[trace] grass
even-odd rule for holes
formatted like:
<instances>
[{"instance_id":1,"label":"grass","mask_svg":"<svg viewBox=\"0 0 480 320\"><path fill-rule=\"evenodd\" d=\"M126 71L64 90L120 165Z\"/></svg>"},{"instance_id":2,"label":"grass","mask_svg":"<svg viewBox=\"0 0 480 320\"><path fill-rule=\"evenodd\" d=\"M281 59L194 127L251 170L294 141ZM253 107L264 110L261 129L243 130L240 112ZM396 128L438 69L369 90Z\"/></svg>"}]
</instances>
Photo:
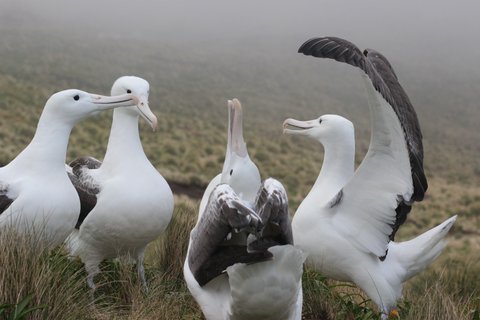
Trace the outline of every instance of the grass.
<instances>
[{"instance_id":1,"label":"grass","mask_svg":"<svg viewBox=\"0 0 480 320\"><path fill-rule=\"evenodd\" d=\"M0 237L0 245L3 249L0 258L0 304L18 305L27 297L33 297L28 303L29 307L42 307L30 312L28 319L201 319L200 313L188 291L183 280L182 268L189 232L192 227L194 209L189 205L184 203L177 206L173 220L165 234L149 247L146 260L149 292L145 295L137 277L134 266L129 263L129 259L123 259L104 261L101 266L102 272L95 280L98 285L93 302L85 280L86 274L80 261L69 259L62 248L50 251L40 246L31 245L37 242L8 230L2 230Z\"/></svg>"},{"instance_id":2,"label":"grass","mask_svg":"<svg viewBox=\"0 0 480 320\"><path fill-rule=\"evenodd\" d=\"M29 319L65 319L65 310L69 310L67 319L78 319L91 312L92 304L82 282L83 274L77 263L69 261L67 257L59 251L50 252L37 241L30 237L20 236L9 230L3 229L0 235L0 244L2 251L0 258L0 302L17 305L27 297L32 297L29 303L30 307L44 306L29 314Z\"/></svg>"},{"instance_id":3,"label":"grass","mask_svg":"<svg viewBox=\"0 0 480 320\"><path fill-rule=\"evenodd\" d=\"M202 319L201 312L186 288L182 271L190 231L196 221L196 208L198 204L185 197L176 199L177 204L172 221L165 233L147 248L145 265L149 289L148 294L143 292L134 268L126 259L104 261L101 273L96 279L98 287L92 302L85 280L86 275L79 260L69 260L61 248L50 252L41 247L33 246L31 239L20 237L12 232L1 232L0 245L3 249L0 259L0 302L14 305L31 296L28 308L41 307L29 313L28 319L180 319ZM447 319L474 320L480 309L480 259L477 255L467 259L453 250L448 250L440 261L407 283L404 293L404 299L399 302L401 319ZM304 298L303 319L379 319L379 314L375 307L360 290L350 284L329 280L306 266L303 278Z\"/></svg>"}]
</instances>

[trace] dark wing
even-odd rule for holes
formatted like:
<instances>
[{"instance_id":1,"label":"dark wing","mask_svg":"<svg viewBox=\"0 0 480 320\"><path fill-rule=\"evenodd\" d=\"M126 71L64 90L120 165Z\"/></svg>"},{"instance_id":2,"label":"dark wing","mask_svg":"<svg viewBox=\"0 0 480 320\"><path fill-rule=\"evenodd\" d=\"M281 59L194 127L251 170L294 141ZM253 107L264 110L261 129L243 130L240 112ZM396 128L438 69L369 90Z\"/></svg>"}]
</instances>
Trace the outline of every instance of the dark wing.
<instances>
[{"instance_id":1,"label":"dark wing","mask_svg":"<svg viewBox=\"0 0 480 320\"><path fill-rule=\"evenodd\" d=\"M423 153L422 134L416 113L405 91L398 81L397 77L390 63L383 55L376 51L371 49L366 49L363 54L354 44L346 40L334 37L322 37L308 40L299 48L298 52L316 57L333 59L337 61L344 62L359 68L364 71L369 78L376 91L389 103L395 112L399 120L405 135L405 138L408 148L414 186L414 192L411 201L421 201L428 187L427 181L423 169Z\"/></svg>"},{"instance_id":2,"label":"dark wing","mask_svg":"<svg viewBox=\"0 0 480 320\"><path fill-rule=\"evenodd\" d=\"M259 215L264 226L259 236L252 234L248 237L248 252L260 252L267 251L271 246L293 244L293 238L292 234L291 221L288 210L288 200L286 192L283 186L279 181L272 178L268 178L263 183L257 195L255 208L258 215Z\"/></svg>"},{"instance_id":3,"label":"dark wing","mask_svg":"<svg viewBox=\"0 0 480 320\"><path fill-rule=\"evenodd\" d=\"M396 133L396 128L391 129L387 126L395 127L398 123L403 134L404 141L398 142L405 145L408 152L409 169L411 177L412 192L399 192L394 196L396 199L395 216L393 220L389 220L390 229L388 239L393 240L396 232L401 224L406 220L406 216L410 212L412 202L422 200L428 187L423 168L423 150L421 130L416 113L407 95L399 83L391 65L383 55L373 50L366 50L362 53L355 45L343 39L332 37L323 37L308 40L299 49L300 53L317 57L328 58L347 63L363 70L370 81L366 88L373 87L377 94L369 93L372 118L372 138L370 146L371 152L365 159L372 166L381 159L373 159L379 150L384 151L391 147L387 144ZM396 120L391 117L389 110L382 109L393 109ZM380 123L389 120L389 124ZM369 167L366 163L363 167ZM384 219L378 216L379 220ZM401 153L396 155L401 157Z\"/></svg>"},{"instance_id":4,"label":"dark wing","mask_svg":"<svg viewBox=\"0 0 480 320\"><path fill-rule=\"evenodd\" d=\"M92 157L82 157L73 161L69 164L72 170L72 172L68 174L71 181L77 191L80 199L81 207L79 218L76 224L75 228L78 229L89 213L95 206L97 201L97 195L100 190L88 173L88 169L98 169L101 165L100 161Z\"/></svg>"},{"instance_id":5,"label":"dark wing","mask_svg":"<svg viewBox=\"0 0 480 320\"><path fill-rule=\"evenodd\" d=\"M201 287L225 271L227 267L237 263L250 263L267 260L272 257L271 253L251 253L247 252L246 244L230 244L228 238L230 234L243 232L257 234L262 227L260 219L252 209L246 204L239 199L231 187L225 184L221 184L214 189L211 194L207 205L203 214L191 234L191 242L189 250L188 262L191 272Z\"/></svg>"},{"instance_id":6,"label":"dark wing","mask_svg":"<svg viewBox=\"0 0 480 320\"><path fill-rule=\"evenodd\" d=\"M367 59L374 67L376 71L383 80L384 84L388 87L392 101L388 100L384 97L392 106L399 120L404 132L409 153L409 157L412 173L412 179L414 186L414 193L410 201L422 201L428 186L423 167L423 160L424 156L423 151L422 135L417 115L411 103L409 98L403 88L400 84L388 60L381 54L373 50L366 50L367 55Z\"/></svg>"},{"instance_id":7,"label":"dark wing","mask_svg":"<svg viewBox=\"0 0 480 320\"><path fill-rule=\"evenodd\" d=\"M13 199L8 196L7 197L8 190L8 186L3 184L2 183L0 180L0 214L1 214L10 207L10 206L14 201L16 199Z\"/></svg>"}]
</instances>

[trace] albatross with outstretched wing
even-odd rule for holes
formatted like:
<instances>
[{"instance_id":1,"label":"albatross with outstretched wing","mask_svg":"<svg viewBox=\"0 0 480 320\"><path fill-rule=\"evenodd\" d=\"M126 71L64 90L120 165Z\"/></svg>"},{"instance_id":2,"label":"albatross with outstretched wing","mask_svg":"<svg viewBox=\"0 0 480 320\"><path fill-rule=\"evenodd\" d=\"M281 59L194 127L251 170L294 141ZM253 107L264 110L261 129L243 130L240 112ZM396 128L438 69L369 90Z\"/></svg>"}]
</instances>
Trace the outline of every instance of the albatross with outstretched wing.
<instances>
[{"instance_id":1,"label":"albatross with outstretched wing","mask_svg":"<svg viewBox=\"0 0 480 320\"><path fill-rule=\"evenodd\" d=\"M296 212L292 224L295 243L308 254L308 260L322 273L335 279L355 282L379 307L386 317L390 312L395 313L396 301L401 297L402 283L429 265L441 252L445 244L443 239L455 221L456 216L410 241L397 243L393 242L397 229L404 223L413 203L422 200L428 187L423 168L423 156L422 135L415 111L407 95L399 83L391 65L383 55L373 50L366 50L362 53L356 46L345 40L333 37L308 39L299 49L300 53L322 58L329 58L350 64L362 70L368 94L372 129L369 149L359 168L354 172L355 147L353 124L345 118L334 115L325 115L310 121L287 119L284 123L284 132L288 134L304 135L320 142L325 150L323 165L315 184Z\"/></svg>"}]
</instances>

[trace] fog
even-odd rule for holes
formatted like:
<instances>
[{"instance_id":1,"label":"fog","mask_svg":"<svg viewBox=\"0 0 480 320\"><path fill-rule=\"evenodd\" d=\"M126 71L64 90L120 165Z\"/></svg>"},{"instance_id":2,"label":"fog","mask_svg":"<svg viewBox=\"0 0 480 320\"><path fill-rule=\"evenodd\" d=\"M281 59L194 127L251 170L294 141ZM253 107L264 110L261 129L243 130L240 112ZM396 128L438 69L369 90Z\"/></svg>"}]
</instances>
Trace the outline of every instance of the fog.
<instances>
[{"instance_id":1,"label":"fog","mask_svg":"<svg viewBox=\"0 0 480 320\"><path fill-rule=\"evenodd\" d=\"M328 63L299 55L297 51L300 45L309 38L319 36L338 36L355 43L360 49L371 48L380 51L389 59L415 107L427 140L446 141L459 150L465 145L477 158L479 134L478 130L480 67L480 0L406 0L400 1L360 0L255 0L232 1L224 0L136 0L131 2L108 0L99 1L89 0L0 0L0 73L32 83L54 81L44 93L45 97L62 87L76 87L88 90L106 90L119 75L136 74L150 81L155 100L166 101L161 110L173 113L179 104L189 108L189 114L208 117L203 111L206 107L216 108L228 98L238 97L248 106L261 108L267 104L275 106L274 122L292 116L292 108L302 106L294 111L296 117L309 119L323 112L336 113L349 117L364 116L366 109L350 107L364 96L362 84L354 68L338 63ZM251 112L248 116L253 124L258 114Z\"/></svg>"},{"instance_id":2,"label":"fog","mask_svg":"<svg viewBox=\"0 0 480 320\"><path fill-rule=\"evenodd\" d=\"M292 51L306 39L313 36L333 35L349 39L363 47L372 47L384 51L396 51L406 58L443 55L453 57L461 55L463 59L477 59L480 54L480 47L478 39L480 2L473 0L460 1L438 0L425 0L421 1L345 0L316 1L312 0L292 1L278 0L244 1L209 0L203 1L171 0L138 0L130 2L107 0L101 1L87 0L81 1L49 0L45 1L23 0L0 0L0 18L11 26L20 28L26 25L34 25L38 28L55 28L59 30L73 30L90 35L104 35L149 38L164 42L173 41L179 42L208 43L215 41L221 46L221 41L235 42L247 39L255 39L266 42L283 40L293 45Z\"/></svg>"},{"instance_id":3,"label":"fog","mask_svg":"<svg viewBox=\"0 0 480 320\"><path fill-rule=\"evenodd\" d=\"M390 59L401 78L405 79L404 75L444 79L446 86L448 81L471 84L480 82L480 44L478 31L480 27L480 2L476 0L451 1L447 0L415 0L395 1L373 0L332 0L324 1L316 0L288 1L283 0L241 1L211 0L200 1L176 0L97 1L93 0L74 1L56 0L37 1L33 0L0 0L0 28L43 30L46 36L57 33L80 35L86 39L90 37L141 41L176 50L187 50L194 53L201 47L203 54L210 54L213 59L225 53L239 52L246 56L258 52L271 57L283 57L285 61L303 62L295 51L308 38L328 35L346 38L362 48L373 48L383 53Z\"/></svg>"}]
</instances>

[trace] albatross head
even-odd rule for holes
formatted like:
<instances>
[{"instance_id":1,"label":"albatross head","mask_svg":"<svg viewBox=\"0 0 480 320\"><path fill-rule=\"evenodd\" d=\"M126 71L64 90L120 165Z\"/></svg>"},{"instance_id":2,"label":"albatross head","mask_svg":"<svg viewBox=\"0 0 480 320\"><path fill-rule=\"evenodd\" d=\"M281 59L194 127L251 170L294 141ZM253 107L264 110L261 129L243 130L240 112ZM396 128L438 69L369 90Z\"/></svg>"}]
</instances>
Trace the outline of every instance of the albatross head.
<instances>
[{"instance_id":1,"label":"albatross head","mask_svg":"<svg viewBox=\"0 0 480 320\"><path fill-rule=\"evenodd\" d=\"M135 115L139 115L148 122L154 131L157 126L157 118L152 112L149 107L149 83L145 80L141 78L133 76L124 76L117 79L114 83L111 90L111 96L126 94L132 94L138 97L139 101L137 105L131 104L131 108L124 108L125 112L129 112Z\"/></svg>"},{"instance_id":2,"label":"albatross head","mask_svg":"<svg viewBox=\"0 0 480 320\"><path fill-rule=\"evenodd\" d=\"M354 141L354 128L352 122L345 118L337 115L324 115L316 119L307 121L301 121L289 118L284 121L283 126L283 131L285 134L306 136L318 141L324 145L330 142L335 143L339 141L345 141L350 142Z\"/></svg>"},{"instance_id":3,"label":"albatross head","mask_svg":"<svg viewBox=\"0 0 480 320\"><path fill-rule=\"evenodd\" d=\"M253 202L260 187L261 183L261 178L257 166L253 163L249 157L246 144L243 137L243 119L241 103L238 99L228 100L228 138L226 155L221 177L221 183L225 183L231 186L234 191L244 200Z\"/></svg>"},{"instance_id":4,"label":"albatross head","mask_svg":"<svg viewBox=\"0 0 480 320\"><path fill-rule=\"evenodd\" d=\"M54 117L59 120L74 124L83 119L96 114L101 111L118 107L123 107L137 104L139 101L137 97L131 94L125 94L113 97L99 95L89 93L75 89L68 89L54 94L47 100L43 113L48 115L50 117Z\"/></svg>"}]
</instances>

